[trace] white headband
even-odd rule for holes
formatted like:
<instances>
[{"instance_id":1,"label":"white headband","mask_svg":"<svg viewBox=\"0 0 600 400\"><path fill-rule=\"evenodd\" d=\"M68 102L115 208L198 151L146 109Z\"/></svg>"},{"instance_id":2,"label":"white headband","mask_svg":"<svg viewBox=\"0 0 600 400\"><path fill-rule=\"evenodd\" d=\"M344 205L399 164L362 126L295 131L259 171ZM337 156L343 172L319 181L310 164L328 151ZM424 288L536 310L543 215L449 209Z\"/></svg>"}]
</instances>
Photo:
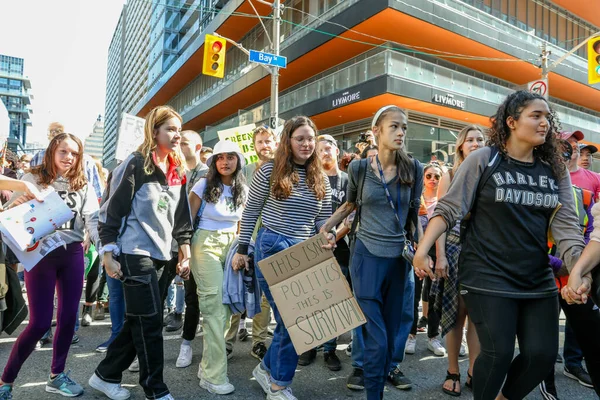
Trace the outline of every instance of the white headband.
<instances>
[{"instance_id":1,"label":"white headband","mask_svg":"<svg viewBox=\"0 0 600 400\"><path fill-rule=\"evenodd\" d=\"M391 108L398 108L398 106L394 105L388 105L379 109L376 113L372 121L371 128L375 126L382 113L387 110Z\"/></svg>"}]
</instances>

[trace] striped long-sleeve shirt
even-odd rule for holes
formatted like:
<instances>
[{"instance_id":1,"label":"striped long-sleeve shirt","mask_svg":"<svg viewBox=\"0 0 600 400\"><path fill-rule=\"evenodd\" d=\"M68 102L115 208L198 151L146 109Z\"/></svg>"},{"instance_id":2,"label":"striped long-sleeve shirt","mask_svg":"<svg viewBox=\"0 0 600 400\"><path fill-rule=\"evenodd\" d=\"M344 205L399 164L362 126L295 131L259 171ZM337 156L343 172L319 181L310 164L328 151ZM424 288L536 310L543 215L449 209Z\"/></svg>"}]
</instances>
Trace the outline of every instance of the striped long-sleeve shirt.
<instances>
[{"instance_id":1,"label":"striped long-sleeve shirt","mask_svg":"<svg viewBox=\"0 0 600 400\"><path fill-rule=\"evenodd\" d=\"M262 225L272 231L285 236L304 240L315 234L331 215L331 189L328 178L323 173L323 178L325 183L326 193L323 200L317 200L316 195L306 186L306 169L300 166L295 166L299 176L299 183L293 186L291 196L284 200L277 200L270 189L270 178L274 166L273 162L268 162L256 170L250 189L247 204L242 216L238 253L247 254L249 243L259 217L262 212Z\"/></svg>"}]
</instances>

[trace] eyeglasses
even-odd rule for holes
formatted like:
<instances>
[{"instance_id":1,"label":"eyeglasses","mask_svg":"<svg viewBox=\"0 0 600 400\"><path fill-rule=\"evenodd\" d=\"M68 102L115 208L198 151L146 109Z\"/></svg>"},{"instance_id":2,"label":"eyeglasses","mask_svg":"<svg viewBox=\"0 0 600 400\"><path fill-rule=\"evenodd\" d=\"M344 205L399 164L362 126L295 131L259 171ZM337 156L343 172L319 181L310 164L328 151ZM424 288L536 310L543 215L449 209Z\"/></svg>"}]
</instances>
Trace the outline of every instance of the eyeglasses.
<instances>
[{"instance_id":1,"label":"eyeglasses","mask_svg":"<svg viewBox=\"0 0 600 400\"><path fill-rule=\"evenodd\" d=\"M306 141L308 144L312 144L315 143L315 136L306 137L300 136L301 137L297 136L296 137L292 136L291 139L295 140L299 145L303 145Z\"/></svg>"},{"instance_id":2,"label":"eyeglasses","mask_svg":"<svg viewBox=\"0 0 600 400\"><path fill-rule=\"evenodd\" d=\"M426 179L430 179L434 178L439 181L441 177L441 176L437 174L432 174L430 173L425 175Z\"/></svg>"}]
</instances>

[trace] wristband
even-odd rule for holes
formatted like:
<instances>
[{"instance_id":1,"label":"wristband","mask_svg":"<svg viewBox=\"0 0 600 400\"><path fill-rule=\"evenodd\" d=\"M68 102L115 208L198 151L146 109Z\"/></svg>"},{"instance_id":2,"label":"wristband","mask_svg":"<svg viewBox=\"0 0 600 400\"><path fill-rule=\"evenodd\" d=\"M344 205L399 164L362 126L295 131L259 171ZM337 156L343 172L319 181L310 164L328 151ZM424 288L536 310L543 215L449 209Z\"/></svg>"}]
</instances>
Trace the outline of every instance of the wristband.
<instances>
[{"instance_id":1,"label":"wristband","mask_svg":"<svg viewBox=\"0 0 600 400\"><path fill-rule=\"evenodd\" d=\"M107 252L112 252L114 256L118 256L120 254L120 250L118 246L116 244L112 243L104 246L100 249L99 254L101 256L105 256L103 255Z\"/></svg>"}]
</instances>

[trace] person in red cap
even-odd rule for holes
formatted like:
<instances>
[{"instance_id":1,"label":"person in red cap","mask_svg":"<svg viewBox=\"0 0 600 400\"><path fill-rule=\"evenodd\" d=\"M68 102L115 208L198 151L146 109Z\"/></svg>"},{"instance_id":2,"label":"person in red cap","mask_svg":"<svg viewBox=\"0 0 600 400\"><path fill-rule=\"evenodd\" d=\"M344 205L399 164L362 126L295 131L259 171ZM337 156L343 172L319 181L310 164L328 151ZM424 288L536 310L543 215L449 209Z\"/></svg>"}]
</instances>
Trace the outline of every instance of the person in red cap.
<instances>
[{"instance_id":1,"label":"person in red cap","mask_svg":"<svg viewBox=\"0 0 600 400\"><path fill-rule=\"evenodd\" d=\"M584 189L591 191L594 195L594 200L597 201L600 195L600 175L579 166L580 152L580 148L577 141L584 139L584 135L581 131L569 132L564 131L559 134L559 138L568 141L573 148L573 153L571 161L568 165L571 178L572 184Z\"/></svg>"}]
</instances>

